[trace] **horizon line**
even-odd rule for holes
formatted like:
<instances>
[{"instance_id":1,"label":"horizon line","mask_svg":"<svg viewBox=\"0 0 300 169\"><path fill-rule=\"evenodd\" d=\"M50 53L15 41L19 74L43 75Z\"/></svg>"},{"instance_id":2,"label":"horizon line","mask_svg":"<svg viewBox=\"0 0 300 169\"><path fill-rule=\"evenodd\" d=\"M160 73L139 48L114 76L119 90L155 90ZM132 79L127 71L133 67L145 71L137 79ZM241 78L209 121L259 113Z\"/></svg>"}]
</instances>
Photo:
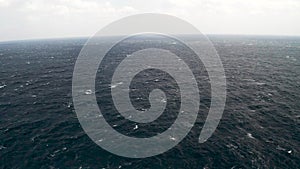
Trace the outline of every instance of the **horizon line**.
<instances>
[{"instance_id":1,"label":"horizon line","mask_svg":"<svg viewBox=\"0 0 300 169\"><path fill-rule=\"evenodd\" d=\"M64 37L42 37L32 38L18 39L4 40L0 40L0 43L6 43L27 41L33 41L50 40L68 39L88 39L92 37L93 36L66 36ZM237 36L254 37L287 37L291 38L292 37L296 38L300 38L300 35L293 35L285 34L287 35L279 34L228 34L214 33L210 33L204 34L203 32L203 35L208 36Z\"/></svg>"}]
</instances>

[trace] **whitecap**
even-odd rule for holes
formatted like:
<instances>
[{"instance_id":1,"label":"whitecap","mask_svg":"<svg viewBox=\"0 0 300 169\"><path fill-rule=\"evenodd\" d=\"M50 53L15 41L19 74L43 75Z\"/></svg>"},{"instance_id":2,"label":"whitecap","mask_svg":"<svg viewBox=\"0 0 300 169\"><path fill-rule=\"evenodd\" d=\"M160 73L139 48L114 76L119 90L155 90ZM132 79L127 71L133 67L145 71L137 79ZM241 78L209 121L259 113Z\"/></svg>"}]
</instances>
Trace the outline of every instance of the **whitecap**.
<instances>
[{"instance_id":1,"label":"whitecap","mask_svg":"<svg viewBox=\"0 0 300 169\"><path fill-rule=\"evenodd\" d=\"M252 139L254 139L254 138L251 133L247 133L247 136Z\"/></svg>"},{"instance_id":2,"label":"whitecap","mask_svg":"<svg viewBox=\"0 0 300 169\"><path fill-rule=\"evenodd\" d=\"M236 149L238 149L238 146L231 144L227 144L226 147Z\"/></svg>"},{"instance_id":3,"label":"whitecap","mask_svg":"<svg viewBox=\"0 0 300 169\"><path fill-rule=\"evenodd\" d=\"M0 150L8 148L6 147L1 145L0 148Z\"/></svg>"},{"instance_id":4,"label":"whitecap","mask_svg":"<svg viewBox=\"0 0 300 169\"><path fill-rule=\"evenodd\" d=\"M286 149L278 145L276 148L278 150L282 151L286 151Z\"/></svg>"},{"instance_id":5,"label":"whitecap","mask_svg":"<svg viewBox=\"0 0 300 169\"><path fill-rule=\"evenodd\" d=\"M32 140L30 141L35 142L35 138L37 138L35 136L30 139Z\"/></svg>"},{"instance_id":6,"label":"whitecap","mask_svg":"<svg viewBox=\"0 0 300 169\"><path fill-rule=\"evenodd\" d=\"M6 85L1 85L0 88L1 89L6 87Z\"/></svg>"},{"instance_id":7,"label":"whitecap","mask_svg":"<svg viewBox=\"0 0 300 169\"><path fill-rule=\"evenodd\" d=\"M171 136L169 138L171 139L169 140L176 141L176 138Z\"/></svg>"},{"instance_id":8,"label":"whitecap","mask_svg":"<svg viewBox=\"0 0 300 169\"><path fill-rule=\"evenodd\" d=\"M54 153L55 154L60 152L62 150L55 150Z\"/></svg>"},{"instance_id":9,"label":"whitecap","mask_svg":"<svg viewBox=\"0 0 300 169\"><path fill-rule=\"evenodd\" d=\"M259 86L264 85L266 84L261 82L256 82L255 84Z\"/></svg>"},{"instance_id":10,"label":"whitecap","mask_svg":"<svg viewBox=\"0 0 300 169\"><path fill-rule=\"evenodd\" d=\"M123 82L119 82L115 84L111 84L110 87L111 88L115 88L120 85L124 83Z\"/></svg>"},{"instance_id":11,"label":"whitecap","mask_svg":"<svg viewBox=\"0 0 300 169\"><path fill-rule=\"evenodd\" d=\"M111 85L110 88L116 88L118 86L116 85Z\"/></svg>"},{"instance_id":12,"label":"whitecap","mask_svg":"<svg viewBox=\"0 0 300 169\"><path fill-rule=\"evenodd\" d=\"M166 103L166 99L164 97L161 101L161 102Z\"/></svg>"},{"instance_id":13,"label":"whitecap","mask_svg":"<svg viewBox=\"0 0 300 169\"><path fill-rule=\"evenodd\" d=\"M51 154L50 155L51 157L55 157L57 153L58 153L62 150L56 150Z\"/></svg>"},{"instance_id":14,"label":"whitecap","mask_svg":"<svg viewBox=\"0 0 300 169\"><path fill-rule=\"evenodd\" d=\"M87 95L91 95L92 94L92 90L89 89L85 91L86 96Z\"/></svg>"}]
</instances>

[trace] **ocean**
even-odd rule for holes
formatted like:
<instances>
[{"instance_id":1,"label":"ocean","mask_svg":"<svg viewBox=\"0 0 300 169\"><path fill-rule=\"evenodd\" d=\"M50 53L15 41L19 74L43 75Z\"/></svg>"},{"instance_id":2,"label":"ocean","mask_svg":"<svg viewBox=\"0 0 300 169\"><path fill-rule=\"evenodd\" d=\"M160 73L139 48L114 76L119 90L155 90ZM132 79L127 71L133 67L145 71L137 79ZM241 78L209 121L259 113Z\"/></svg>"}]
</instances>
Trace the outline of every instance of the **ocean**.
<instances>
[{"instance_id":1,"label":"ocean","mask_svg":"<svg viewBox=\"0 0 300 169\"><path fill-rule=\"evenodd\" d=\"M203 77L201 83L201 110L194 125L189 133L177 146L162 154L152 157L136 159L121 157L113 154L103 149L94 143L83 130L77 118L74 108L72 97L72 76L75 63L81 49L88 38L80 38L0 42L0 169L27 168L74 168L78 169L93 168L180 168L203 168L207 169L216 168L300 168L300 37L218 35L208 35L219 55L225 70L227 85L227 96L225 109L221 120L215 132L205 143L199 144L198 138L206 117L210 102L209 82L207 77ZM165 130L171 125L170 120L176 119L176 104L170 104L169 114L149 125L140 126L138 131L130 132L136 124L116 117L110 108L110 101L102 87L109 84L103 81L103 76L97 74L96 85L97 101L103 103L102 108L107 111L104 115L117 131L132 137L150 137ZM141 95L137 92L133 92L131 97L143 99L134 106L138 109L149 108L147 93ZM162 79L159 87L168 87L168 96L177 96L176 90L167 85L172 80ZM133 88L141 88L142 83L154 75L146 72ZM112 54L109 64L118 59L117 55ZM107 68L107 74L111 73L110 66L103 65L101 70ZM143 43L142 39L136 43Z\"/></svg>"}]
</instances>

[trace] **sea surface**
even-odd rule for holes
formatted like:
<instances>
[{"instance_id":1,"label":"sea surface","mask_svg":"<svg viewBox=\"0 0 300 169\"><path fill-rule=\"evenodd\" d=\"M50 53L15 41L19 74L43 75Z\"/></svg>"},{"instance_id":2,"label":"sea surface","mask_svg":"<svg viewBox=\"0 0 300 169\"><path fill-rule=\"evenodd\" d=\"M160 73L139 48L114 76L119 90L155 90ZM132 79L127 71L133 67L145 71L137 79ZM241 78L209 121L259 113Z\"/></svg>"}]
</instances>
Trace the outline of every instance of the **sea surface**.
<instances>
[{"instance_id":1,"label":"sea surface","mask_svg":"<svg viewBox=\"0 0 300 169\"><path fill-rule=\"evenodd\" d=\"M203 168L207 169L216 168L286 168L295 169L300 168L300 37L260 36L238 36L208 35L223 62L227 83L227 99L223 116L217 129L212 136L203 144L198 144L198 138L210 105L210 94L208 77L199 78L201 82L201 110L194 126L188 135L176 146L163 154L142 159L134 159L117 156L101 148L90 139L81 127L76 115L72 99L72 76L75 63L81 49L88 39L82 38L0 42L0 169L27 168L51 168L74 168L78 169L93 168L113 169L118 168L177 168L181 169L194 168ZM151 125L139 126L138 131L135 123L118 118L118 114L110 113L111 102L105 94L108 90L103 91L103 86L110 84L104 81L105 75L97 74L96 85L97 100L106 112L107 121L115 123L111 126L119 132L132 137L149 137L164 131L171 125L170 120L176 119L176 104L170 104L169 113ZM163 73L158 76L145 71L133 87L139 89L144 82L154 80L160 81L160 87L168 86L168 97L177 97L179 92L166 84L172 81L152 77L164 77ZM143 96L136 92L132 92L133 104L138 109L149 108L145 91ZM146 42L142 39L137 39L134 45L126 43L117 48L115 52L130 50L130 46L137 49ZM100 65L100 72L112 73L109 64ZM113 65L120 55L112 53L107 62ZM165 41L152 38L152 45L164 46ZM114 84L106 87L115 88L120 84ZM134 98L142 100L137 102Z\"/></svg>"}]
</instances>

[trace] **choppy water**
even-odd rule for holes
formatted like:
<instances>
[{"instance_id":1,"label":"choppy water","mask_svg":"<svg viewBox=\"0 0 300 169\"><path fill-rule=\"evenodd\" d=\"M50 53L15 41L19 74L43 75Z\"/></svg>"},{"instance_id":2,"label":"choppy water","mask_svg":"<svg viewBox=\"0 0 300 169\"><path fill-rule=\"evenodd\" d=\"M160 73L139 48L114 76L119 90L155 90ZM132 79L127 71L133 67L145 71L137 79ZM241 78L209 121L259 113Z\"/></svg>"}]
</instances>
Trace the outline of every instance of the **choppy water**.
<instances>
[{"instance_id":1,"label":"choppy water","mask_svg":"<svg viewBox=\"0 0 300 169\"><path fill-rule=\"evenodd\" d=\"M227 101L223 117L216 131L210 139L203 144L198 144L198 139L204 119L200 114L197 122L187 137L178 145L166 153L157 156L144 159L131 159L116 156L98 147L83 131L77 119L73 108L71 90L73 68L77 57L86 39L46 40L34 41L4 42L0 43L0 168L293 168L300 168L300 48L300 38L276 37L217 36L210 36L222 60L227 78ZM208 108L205 103L210 101L204 97L204 113ZM115 126L120 131L127 129ZM138 131L132 134L139 135ZM113 84L112 88L118 86Z\"/></svg>"}]
</instances>

